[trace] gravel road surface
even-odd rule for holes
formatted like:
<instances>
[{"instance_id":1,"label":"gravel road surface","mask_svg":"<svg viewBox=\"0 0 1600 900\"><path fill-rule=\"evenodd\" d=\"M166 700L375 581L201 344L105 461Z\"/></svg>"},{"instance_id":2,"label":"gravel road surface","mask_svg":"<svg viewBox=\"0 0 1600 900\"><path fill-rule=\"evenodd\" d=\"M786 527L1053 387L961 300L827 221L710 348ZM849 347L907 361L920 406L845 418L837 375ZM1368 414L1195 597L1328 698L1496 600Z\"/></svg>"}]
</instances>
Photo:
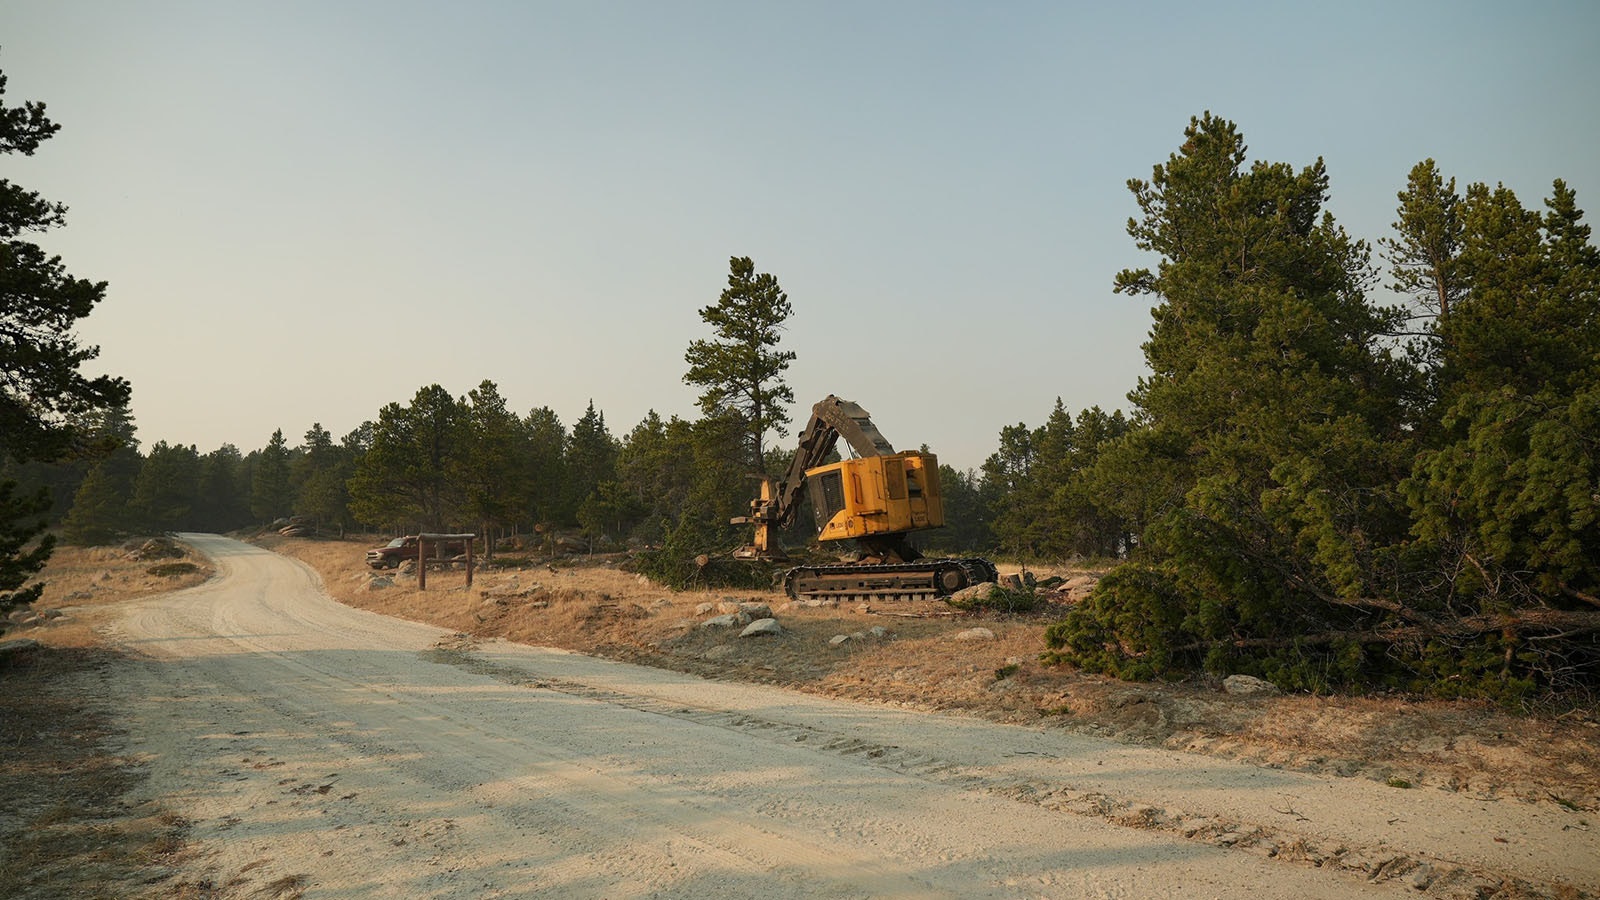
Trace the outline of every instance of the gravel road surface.
<instances>
[{"instance_id":1,"label":"gravel road surface","mask_svg":"<svg viewBox=\"0 0 1600 900\"><path fill-rule=\"evenodd\" d=\"M554 650L500 643L469 647L439 629L350 609L327 599L314 572L299 563L220 536L183 535L216 563L219 575L202 587L128 604L110 639L137 657L116 689L133 748L151 771L145 790L190 820L198 852L182 876L232 895L368 898L592 897L1311 898L1446 896L1514 878L1542 893L1561 883L1600 892L1600 832L1581 811L1286 772L1066 734L831 700L771 687L716 682Z\"/></svg>"}]
</instances>

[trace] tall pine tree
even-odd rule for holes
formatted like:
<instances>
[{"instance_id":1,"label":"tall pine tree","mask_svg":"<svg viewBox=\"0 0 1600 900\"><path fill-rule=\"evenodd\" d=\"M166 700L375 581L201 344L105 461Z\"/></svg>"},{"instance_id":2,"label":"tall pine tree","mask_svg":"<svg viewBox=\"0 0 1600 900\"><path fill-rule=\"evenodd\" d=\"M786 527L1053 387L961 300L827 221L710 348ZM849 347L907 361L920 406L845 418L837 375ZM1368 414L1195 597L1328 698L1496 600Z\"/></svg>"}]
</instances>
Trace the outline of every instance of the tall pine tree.
<instances>
[{"instance_id":1,"label":"tall pine tree","mask_svg":"<svg viewBox=\"0 0 1600 900\"><path fill-rule=\"evenodd\" d=\"M1371 277L1367 248L1347 235L1324 209L1329 182L1322 161L1298 170L1285 163L1247 162L1246 144L1234 123L1207 114L1190 122L1182 148L1144 180L1128 183L1143 214L1127 226L1139 249L1157 254L1160 267L1121 272L1117 291L1155 298L1152 328L1144 349L1151 372L1129 397L1136 404L1135 429L1103 451L1102 488L1126 492L1123 512L1142 524L1136 560L1103 581L1101 590L1051 635L1078 662L1128 674L1150 675L1204 664L1215 670L1270 674L1289 684L1316 681L1329 667L1320 663L1294 667L1278 653L1239 653L1240 639L1265 646L1408 615L1372 590L1382 571L1379 553L1405 526L1394 487L1407 460L1402 397L1407 372L1386 353L1381 340L1397 328L1396 314L1368 305L1363 291Z\"/></svg>"}]
</instances>

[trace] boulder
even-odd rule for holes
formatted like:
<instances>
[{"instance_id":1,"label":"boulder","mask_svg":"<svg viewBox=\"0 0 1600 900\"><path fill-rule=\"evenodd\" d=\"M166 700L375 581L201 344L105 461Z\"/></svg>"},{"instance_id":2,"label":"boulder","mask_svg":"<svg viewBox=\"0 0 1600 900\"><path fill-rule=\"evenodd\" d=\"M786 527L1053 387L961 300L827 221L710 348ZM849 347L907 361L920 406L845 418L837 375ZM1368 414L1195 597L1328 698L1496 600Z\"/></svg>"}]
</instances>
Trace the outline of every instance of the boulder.
<instances>
[{"instance_id":1,"label":"boulder","mask_svg":"<svg viewBox=\"0 0 1600 900\"><path fill-rule=\"evenodd\" d=\"M394 580L388 576L382 575L372 575L360 589L367 591L376 591L386 589L394 586Z\"/></svg>"},{"instance_id":2,"label":"boulder","mask_svg":"<svg viewBox=\"0 0 1600 900\"><path fill-rule=\"evenodd\" d=\"M853 638L853 635L839 634L831 637L829 641L830 645L837 646L850 642Z\"/></svg>"},{"instance_id":3,"label":"boulder","mask_svg":"<svg viewBox=\"0 0 1600 900\"><path fill-rule=\"evenodd\" d=\"M709 602L702 602L695 607L695 615L705 615L709 614L717 609L717 604Z\"/></svg>"},{"instance_id":4,"label":"boulder","mask_svg":"<svg viewBox=\"0 0 1600 900\"><path fill-rule=\"evenodd\" d=\"M867 634L876 639L884 639L888 637L889 633L886 627L879 625L875 625L867 630Z\"/></svg>"},{"instance_id":5,"label":"boulder","mask_svg":"<svg viewBox=\"0 0 1600 900\"><path fill-rule=\"evenodd\" d=\"M1223 679L1223 688L1226 693L1236 696L1272 696L1281 693L1280 689L1272 683L1253 676L1236 674Z\"/></svg>"},{"instance_id":6,"label":"boulder","mask_svg":"<svg viewBox=\"0 0 1600 900\"><path fill-rule=\"evenodd\" d=\"M728 628L735 627L746 624L751 620L742 617L736 613L728 613L708 619L701 623L701 627Z\"/></svg>"},{"instance_id":7,"label":"boulder","mask_svg":"<svg viewBox=\"0 0 1600 900\"><path fill-rule=\"evenodd\" d=\"M991 630L983 627L975 627L963 631L956 634L954 639L961 641L994 640L996 636Z\"/></svg>"},{"instance_id":8,"label":"boulder","mask_svg":"<svg viewBox=\"0 0 1600 900\"><path fill-rule=\"evenodd\" d=\"M1092 592L1100 579L1100 575L1088 574L1083 574L1067 579L1055 590L1066 602L1075 604L1087 598Z\"/></svg>"},{"instance_id":9,"label":"boulder","mask_svg":"<svg viewBox=\"0 0 1600 900\"><path fill-rule=\"evenodd\" d=\"M28 638L19 638L0 641L0 660L4 660L36 651L43 646L39 641Z\"/></svg>"},{"instance_id":10,"label":"boulder","mask_svg":"<svg viewBox=\"0 0 1600 900\"><path fill-rule=\"evenodd\" d=\"M772 618L773 615L769 605L765 603L752 601L738 603L738 611L747 615L753 620Z\"/></svg>"},{"instance_id":11,"label":"boulder","mask_svg":"<svg viewBox=\"0 0 1600 900\"><path fill-rule=\"evenodd\" d=\"M950 595L945 601L953 605L972 604L980 604L991 599L996 593L1004 590L998 583L990 582L984 582L967 587Z\"/></svg>"},{"instance_id":12,"label":"boulder","mask_svg":"<svg viewBox=\"0 0 1600 900\"><path fill-rule=\"evenodd\" d=\"M164 538L153 538L146 541L128 554L129 558L136 560L149 560L169 558L181 558L186 555L186 551L175 542Z\"/></svg>"},{"instance_id":13,"label":"boulder","mask_svg":"<svg viewBox=\"0 0 1600 900\"><path fill-rule=\"evenodd\" d=\"M480 597L488 602L507 602L517 600L527 600L536 597L545 591L542 584L535 582L523 587L514 575L499 584L480 590Z\"/></svg>"},{"instance_id":14,"label":"boulder","mask_svg":"<svg viewBox=\"0 0 1600 900\"><path fill-rule=\"evenodd\" d=\"M767 617L752 621L740 634L741 638L782 635L783 630L775 618Z\"/></svg>"}]
</instances>

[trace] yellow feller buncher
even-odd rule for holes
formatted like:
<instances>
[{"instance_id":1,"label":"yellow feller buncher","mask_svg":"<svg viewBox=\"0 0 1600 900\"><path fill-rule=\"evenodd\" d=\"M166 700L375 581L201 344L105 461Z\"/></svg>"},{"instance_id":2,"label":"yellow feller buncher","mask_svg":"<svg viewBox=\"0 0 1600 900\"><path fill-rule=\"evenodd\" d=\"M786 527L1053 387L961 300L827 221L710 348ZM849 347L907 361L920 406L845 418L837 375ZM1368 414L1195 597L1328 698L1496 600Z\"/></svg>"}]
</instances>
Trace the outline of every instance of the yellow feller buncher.
<instances>
[{"instance_id":1,"label":"yellow feller buncher","mask_svg":"<svg viewBox=\"0 0 1600 900\"><path fill-rule=\"evenodd\" d=\"M731 521L755 526L754 543L735 551L736 558L782 562L789 558L774 537L773 529L787 527L797 515L802 489L808 487L820 542L855 540L859 552L852 562L792 567L784 576L785 591L794 599L929 599L947 596L968 586L998 579L994 565L982 558L925 558L908 540L909 533L943 526L944 514L936 455L914 451L896 452L858 404L831 395L814 406L812 417L800 435L798 451L786 475L777 484L763 475L760 496L751 502L751 514ZM822 464L842 436L855 457L831 464Z\"/></svg>"}]
</instances>

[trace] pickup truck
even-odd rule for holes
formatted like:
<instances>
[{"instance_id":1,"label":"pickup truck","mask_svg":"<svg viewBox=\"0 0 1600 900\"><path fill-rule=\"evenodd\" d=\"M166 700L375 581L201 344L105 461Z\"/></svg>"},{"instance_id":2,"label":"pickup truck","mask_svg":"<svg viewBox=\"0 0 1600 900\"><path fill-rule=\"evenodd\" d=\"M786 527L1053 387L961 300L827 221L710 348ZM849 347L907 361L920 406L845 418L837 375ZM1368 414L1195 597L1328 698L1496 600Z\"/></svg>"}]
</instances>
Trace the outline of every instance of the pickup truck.
<instances>
[{"instance_id":1,"label":"pickup truck","mask_svg":"<svg viewBox=\"0 0 1600 900\"><path fill-rule=\"evenodd\" d=\"M369 550L366 555L367 565L373 569L397 568L404 560L418 558L419 541L417 536L406 536L393 539L383 547Z\"/></svg>"}]
</instances>

